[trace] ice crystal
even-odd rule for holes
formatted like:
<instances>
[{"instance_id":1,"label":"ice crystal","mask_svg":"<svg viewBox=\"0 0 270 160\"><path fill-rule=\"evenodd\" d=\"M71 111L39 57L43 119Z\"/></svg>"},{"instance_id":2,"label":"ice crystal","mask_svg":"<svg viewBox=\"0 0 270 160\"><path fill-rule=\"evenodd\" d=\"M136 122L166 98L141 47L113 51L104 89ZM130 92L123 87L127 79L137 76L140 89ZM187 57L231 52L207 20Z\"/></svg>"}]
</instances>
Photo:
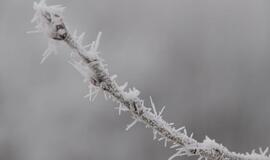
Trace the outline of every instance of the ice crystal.
<instances>
[{"instance_id":1,"label":"ice crystal","mask_svg":"<svg viewBox=\"0 0 270 160\"><path fill-rule=\"evenodd\" d=\"M134 120L131 124L127 125L126 130L127 131L135 125L138 121L139 120L135 119Z\"/></svg>"},{"instance_id":2,"label":"ice crystal","mask_svg":"<svg viewBox=\"0 0 270 160\"><path fill-rule=\"evenodd\" d=\"M120 91L122 91L123 92L127 86L128 84L128 82L125 82L123 85L119 86Z\"/></svg>"},{"instance_id":3,"label":"ice crystal","mask_svg":"<svg viewBox=\"0 0 270 160\"><path fill-rule=\"evenodd\" d=\"M128 92L125 92L126 97L129 99L134 99L138 98L138 97L140 93L139 89L138 91L134 86L133 88L129 88Z\"/></svg>"},{"instance_id":4,"label":"ice crystal","mask_svg":"<svg viewBox=\"0 0 270 160\"><path fill-rule=\"evenodd\" d=\"M48 45L48 47L45 51L42 56L42 59L40 63L42 64L51 54L57 54L57 52L58 54L57 49L54 41L53 43L53 40L49 40Z\"/></svg>"},{"instance_id":5,"label":"ice crystal","mask_svg":"<svg viewBox=\"0 0 270 160\"><path fill-rule=\"evenodd\" d=\"M118 107L116 107L114 108L118 110L118 114L121 115L122 110L124 112L128 111L128 109L120 103Z\"/></svg>"},{"instance_id":6,"label":"ice crystal","mask_svg":"<svg viewBox=\"0 0 270 160\"><path fill-rule=\"evenodd\" d=\"M152 107L154 115L157 116L158 116L155 105L153 101L151 95L150 97L151 107Z\"/></svg>"},{"instance_id":7,"label":"ice crystal","mask_svg":"<svg viewBox=\"0 0 270 160\"><path fill-rule=\"evenodd\" d=\"M91 102L93 102L97 96L99 92L100 88L97 87L91 84L88 85L89 93L83 97L90 99L88 100Z\"/></svg>"}]
</instances>

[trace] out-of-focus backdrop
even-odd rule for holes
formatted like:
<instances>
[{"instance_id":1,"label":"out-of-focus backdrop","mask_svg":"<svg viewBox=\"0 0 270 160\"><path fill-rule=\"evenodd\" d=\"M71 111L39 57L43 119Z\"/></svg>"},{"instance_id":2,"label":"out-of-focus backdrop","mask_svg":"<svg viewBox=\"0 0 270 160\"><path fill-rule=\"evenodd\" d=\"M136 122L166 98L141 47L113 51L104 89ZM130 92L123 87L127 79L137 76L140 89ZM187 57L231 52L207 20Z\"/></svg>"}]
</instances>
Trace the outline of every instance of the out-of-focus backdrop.
<instances>
[{"instance_id":1,"label":"out-of-focus backdrop","mask_svg":"<svg viewBox=\"0 0 270 160\"><path fill-rule=\"evenodd\" d=\"M103 32L100 48L101 55L109 65L110 73L116 73L118 82L123 83L128 80L130 88L134 86L142 92L141 96L149 104L150 95L160 110L163 104L167 106L164 114L164 118L180 127L185 125L190 133L194 131L194 137L201 142L206 134L226 146L231 150L241 152L250 151L254 148L270 146L270 9L270 0L169 0L165 1L157 0L48 0L48 4L62 4L66 6L65 18L70 30L86 31L86 39L90 41L94 40L99 30ZM59 47L59 55L49 57L45 63L40 65L41 56L47 46L47 38L41 34L26 35L28 30L33 30L33 25L29 23L33 15L32 0L0 0L0 150L0 160L161 160L165 160L173 154L173 150L164 148L161 142L152 141L152 131L139 124L126 133L125 126L132 121L126 113L120 116L114 108L115 104L110 101L105 101L101 93L93 103L89 103L83 96L87 93L87 86L83 83L81 75L67 63L70 50L66 47ZM180 159L193 159L181 157Z\"/></svg>"}]
</instances>

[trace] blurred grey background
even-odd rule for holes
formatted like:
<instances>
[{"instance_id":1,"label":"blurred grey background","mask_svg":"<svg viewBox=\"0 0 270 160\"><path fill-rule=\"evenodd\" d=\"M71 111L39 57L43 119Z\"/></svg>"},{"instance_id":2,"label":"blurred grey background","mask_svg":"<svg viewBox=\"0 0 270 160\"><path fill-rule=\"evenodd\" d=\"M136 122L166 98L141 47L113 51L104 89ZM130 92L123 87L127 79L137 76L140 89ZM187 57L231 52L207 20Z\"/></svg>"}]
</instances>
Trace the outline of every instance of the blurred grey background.
<instances>
[{"instance_id":1,"label":"blurred grey background","mask_svg":"<svg viewBox=\"0 0 270 160\"><path fill-rule=\"evenodd\" d=\"M167 106L164 117L167 121L174 122L179 127L185 125L190 133L194 131L194 137L201 142L206 134L226 146L231 150L239 152L251 151L252 148L266 147L270 145L270 19L270 1L265 0L133 0L48 0L48 4L62 4L66 6L65 19L70 29L86 32L86 39L90 41L94 40L99 30L103 32L100 48L101 55L109 65L110 73L116 73L118 82L123 83L128 80L130 88L134 86L142 92L141 97L148 101L150 95L160 110L163 104ZM103 96L99 95L95 102L90 103L83 97L87 92L87 86L82 81L82 77L67 62L70 51L67 47L59 47L60 54L56 56L50 56L44 64L40 65L41 56L47 46L47 38L41 34L30 35L25 32L33 29L34 24L29 24L33 14L32 0L0 0L0 7L0 160L160 160L165 160L173 154L173 150L164 148L162 142L152 141L152 131L139 124L127 132L123 129L132 121L126 113L120 116L114 108L115 104L110 101L105 101ZM181 160L193 158L180 157Z\"/></svg>"}]
</instances>

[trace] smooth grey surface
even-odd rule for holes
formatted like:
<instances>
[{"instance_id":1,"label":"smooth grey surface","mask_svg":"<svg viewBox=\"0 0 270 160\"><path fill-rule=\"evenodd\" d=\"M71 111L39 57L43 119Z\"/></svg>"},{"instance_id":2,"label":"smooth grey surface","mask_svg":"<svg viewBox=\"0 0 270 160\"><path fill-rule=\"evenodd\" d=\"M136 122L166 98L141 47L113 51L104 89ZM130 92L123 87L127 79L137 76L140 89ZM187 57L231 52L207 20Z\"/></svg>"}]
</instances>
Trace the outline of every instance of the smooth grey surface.
<instances>
[{"instance_id":1,"label":"smooth grey surface","mask_svg":"<svg viewBox=\"0 0 270 160\"><path fill-rule=\"evenodd\" d=\"M130 88L134 86L142 92L141 97L145 99L151 96L160 110L163 104L167 106L164 115L165 119L180 126L185 125L190 133L194 131L194 137L201 141L205 135L215 139L234 151L245 152L255 148L270 146L270 44L270 2L266 0L169 0L165 1L159 0L72 0L48 0L48 4L62 4L66 6L65 19L71 31L76 29L80 32L86 32L88 41L94 40L99 30L103 32L100 48L101 55L109 65L110 72L118 75L117 80L122 83L128 80ZM152 141L152 131L139 124L126 133L125 126L132 121L127 114L119 116L114 108L115 104L110 101L105 101L101 93L91 105L83 96L87 93L87 87L82 81L82 77L67 62L70 51L67 47L59 47L59 55L49 57L45 63L40 65L41 56L47 46L47 39L43 34L28 35L25 31L33 30L33 25L29 23L33 13L31 0L0 0L0 7L0 160L159 160L163 160L172 155L173 150L164 148L160 142Z\"/></svg>"}]
</instances>

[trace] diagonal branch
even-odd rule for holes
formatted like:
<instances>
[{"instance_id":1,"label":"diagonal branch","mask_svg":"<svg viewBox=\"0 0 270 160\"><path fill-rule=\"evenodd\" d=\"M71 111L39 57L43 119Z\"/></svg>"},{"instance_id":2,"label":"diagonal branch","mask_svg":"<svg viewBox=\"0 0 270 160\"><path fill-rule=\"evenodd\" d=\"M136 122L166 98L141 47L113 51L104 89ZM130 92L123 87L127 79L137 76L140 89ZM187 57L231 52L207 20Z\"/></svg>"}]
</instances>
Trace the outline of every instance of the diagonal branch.
<instances>
[{"instance_id":1,"label":"diagonal branch","mask_svg":"<svg viewBox=\"0 0 270 160\"><path fill-rule=\"evenodd\" d=\"M83 46L82 41L84 34L78 37L76 34L72 35L67 28L63 20L62 12L65 9L59 5L52 6L48 6L45 4L45 0L42 0L38 3L34 3L34 9L36 12L32 21L36 23L36 27L37 31L46 33L50 41L58 41L66 43L72 50L71 61L70 63L84 76L89 88L89 99L92 100L92 96L96 96L98 91L100 90L104 92L105 97L111 98L114 101L119 104L119 114L123 111L128 111L134 121L126 128L128 129L138 122L142 122L149 128L153 129L154 139L156 139L158 134L160 136L159 140L164 140L165 147L169 141L172 148L176 149L176 153L170 157L170 160L176 157L183 156L197 156L199 160L205 159L206 160L270 160L269 154L267 156L268 148L265 150L260 149L258 154L254 151L251 153L242 154L229 151L227 148L206 137L203 142L199 142L190 136L188 136L186 129L183 127L176 129L171 122L170 124L164 120L161 115L164 110L164 108L158 113L151 97L151 108L144 106L144 100L139 98L139 92L136 88L129 89L129 92L125 91L126 84L119 86L115 80L115 76L110 76L105 64L99 56L97 51L101 34L99 33L96 41L94 41L89 45ZM74 52L78 54L74 57ZM48 55L51 53L45 53Z\"/></svg>"}]
</instances>

